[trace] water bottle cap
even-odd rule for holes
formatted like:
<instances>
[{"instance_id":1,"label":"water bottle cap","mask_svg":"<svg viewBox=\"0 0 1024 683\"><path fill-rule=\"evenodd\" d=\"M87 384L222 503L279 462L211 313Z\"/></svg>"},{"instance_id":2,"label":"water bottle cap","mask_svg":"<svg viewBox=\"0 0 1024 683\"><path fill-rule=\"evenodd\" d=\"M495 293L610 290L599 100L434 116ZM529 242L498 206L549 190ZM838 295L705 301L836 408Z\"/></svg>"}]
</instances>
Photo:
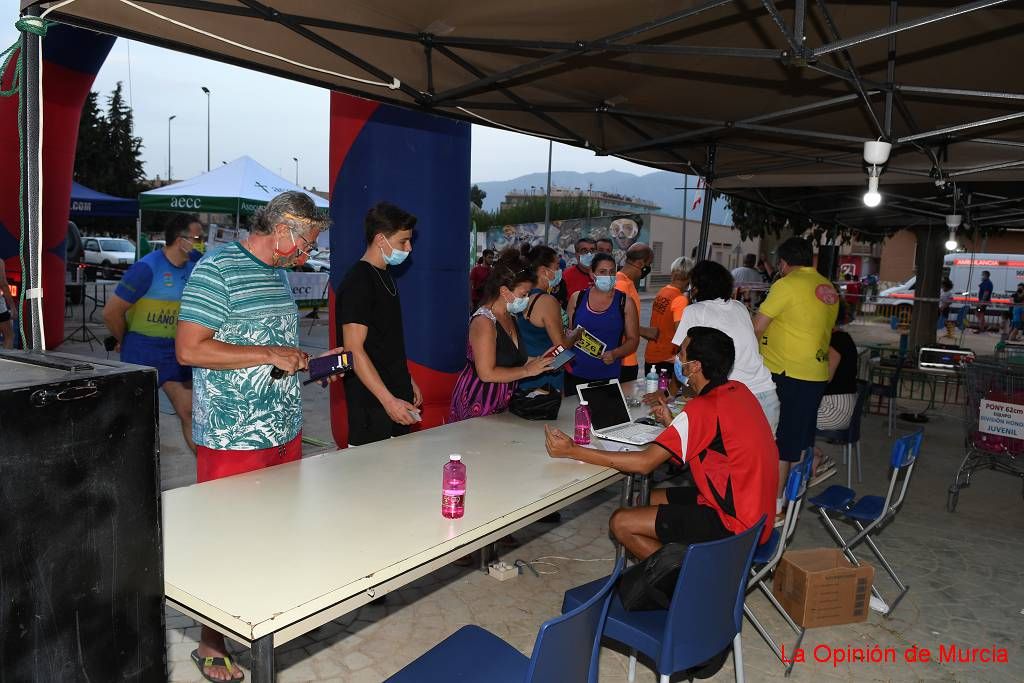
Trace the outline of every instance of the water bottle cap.
<instances>
[{"instance_id":1,"label":"water bottle cap","mask_svg":"<svg viewBox=\"0 0 1024 683\"><path fill-rule=\"evenodd\" d=\"M449 457L450 461L461 461L462 457L460 454L451 454Z\"/></svg>"},{"instance_id":2,"label":"water bottle cap","mask_svg":"<svg viewBox=\"0 0 1024 683\"><path fill-rule=\"evenodd\" d=\"M589 405L588 401L584 400L580 400L579 405L584 406L585 406Z\"/></svg>"}]
</instances>

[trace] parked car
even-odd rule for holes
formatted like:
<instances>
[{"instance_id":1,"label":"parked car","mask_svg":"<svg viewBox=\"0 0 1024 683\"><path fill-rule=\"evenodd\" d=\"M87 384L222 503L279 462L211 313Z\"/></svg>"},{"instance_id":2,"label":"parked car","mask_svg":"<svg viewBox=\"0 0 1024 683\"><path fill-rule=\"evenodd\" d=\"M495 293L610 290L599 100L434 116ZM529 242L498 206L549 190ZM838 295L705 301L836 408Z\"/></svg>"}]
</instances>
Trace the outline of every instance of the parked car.
<instances>
[{"instance_id":1,"label":"parked car","mask_svg":"<svg viewBox=\"0 0 1024 683\"><path fill-rule=\"evenodd\" d=\"M321 250L312 257L308 259L306 265L311 267L313 272L321 272L330 273L330 254L328 250Z\"/></svg>"},{"instance_id":2,"label":"parked car","mask_svg":"<svg viewBox=\"0 0 1024 683\"><path fill-rule=\"evenodd\" d=\"M114 278L119 278L127 268L135 262L136 254L136 247L131 241L122 238L83 236L84 259L85 263L96 268L100 272L101 276L109 279Z\"/></svg>"}]
</instances>

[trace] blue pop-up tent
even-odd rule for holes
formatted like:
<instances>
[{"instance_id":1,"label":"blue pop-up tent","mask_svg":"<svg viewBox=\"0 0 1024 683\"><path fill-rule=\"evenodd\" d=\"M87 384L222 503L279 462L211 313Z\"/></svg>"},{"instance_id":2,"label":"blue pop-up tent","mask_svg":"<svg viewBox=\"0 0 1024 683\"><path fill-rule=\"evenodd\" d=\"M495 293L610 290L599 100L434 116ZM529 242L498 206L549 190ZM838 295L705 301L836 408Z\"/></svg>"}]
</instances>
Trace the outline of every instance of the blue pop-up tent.
<instances>
[{"instance_id":1,"label":"blue pop-up tent","mask_svg":"<svg viewBox=\"0 0 1024 683\"><path fill-rule=\"evenodd\" d=\"M73 181L70 198L70 217L94 217L98 216L113 217L133 217L138 215L139 207L137 199L115 197L84 186Z\"/></svg>"}]
</instances>

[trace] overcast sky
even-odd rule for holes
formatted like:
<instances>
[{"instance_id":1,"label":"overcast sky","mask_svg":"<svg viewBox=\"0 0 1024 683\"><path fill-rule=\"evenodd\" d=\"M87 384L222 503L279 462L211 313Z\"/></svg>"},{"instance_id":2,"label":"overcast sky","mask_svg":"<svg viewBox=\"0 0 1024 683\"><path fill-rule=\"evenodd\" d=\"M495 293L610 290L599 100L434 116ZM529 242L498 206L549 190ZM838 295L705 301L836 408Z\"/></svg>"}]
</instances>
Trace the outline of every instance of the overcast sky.
<instances>
[{"instance_id":1,"label":"overcast sky","mask_svg":"<svg viewBox=\"0 0 1024 683\"><path fill-rule=\"evenodd\" d=\"M246 154L288 179L295 181L295 156L298 160L298 183L322 189L328 186L329 95L327 90L119 38L92 88L101 93L101 107L118 81L123 82L135 114L136 133L144 140L143 156L148 177L167 177L168 149L168 116L177 116L171 123L171 160L174 179L190 177L206 170L206 98L201 86L211 89L211 164L215 166ZM474 125L471 177L474 182L511 179L527 173L547 170L547 140ZM641 175L653 170L634 163L555 143L552 169L578 172L620 170ZM5 48L16 39L13 12L1 23L0 42Z\"/></svg>"}]
</instances>

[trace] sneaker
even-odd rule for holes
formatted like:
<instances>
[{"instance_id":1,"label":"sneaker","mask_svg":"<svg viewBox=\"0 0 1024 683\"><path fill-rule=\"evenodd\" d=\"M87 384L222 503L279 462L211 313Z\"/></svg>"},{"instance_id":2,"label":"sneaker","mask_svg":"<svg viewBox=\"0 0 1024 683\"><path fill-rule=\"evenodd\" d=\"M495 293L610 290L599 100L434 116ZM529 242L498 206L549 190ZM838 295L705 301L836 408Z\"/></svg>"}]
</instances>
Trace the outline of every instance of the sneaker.
<instances>
[{"instance_id":1,"label":"sneaker","mask_svg":"<svg viewBox=\"0 0 1024 683\"><path fill-rule=\"evenodd\" d=\"M830 463L823 467L819 467L819 472L812 477L808 483L808 487L814 487L835 475L837 470L834 463Z\"/></svg>"},{"instance_id":2,"label":"sneaker","mask_svg":"<svg viewBox=\"0 0 1024 683\"><path fill-rule=\"evenodd\" d=\"M884 600L872 594L870 600L870 607L872 610L884 615L888 613L890 608Z\"/></svg>"}]
</instances>

